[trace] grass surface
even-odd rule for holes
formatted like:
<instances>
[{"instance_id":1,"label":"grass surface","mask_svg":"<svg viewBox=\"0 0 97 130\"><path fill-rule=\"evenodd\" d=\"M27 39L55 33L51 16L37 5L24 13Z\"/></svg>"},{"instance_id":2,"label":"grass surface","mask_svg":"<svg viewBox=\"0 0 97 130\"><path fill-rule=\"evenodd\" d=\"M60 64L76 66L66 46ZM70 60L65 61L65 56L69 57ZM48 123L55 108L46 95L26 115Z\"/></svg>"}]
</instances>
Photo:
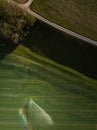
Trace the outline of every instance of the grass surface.
<instances>
[{"instance_id":1,"label":"grass surface","mask_svg":"<svg viewBox=\"0 0 97 130\"><path fill-rule=\"evenodd\" d=\"M89 0L91 1L85 0L60 0L46 0L45 2L42 0L34 0L34 1L31 6L31 10L32 9L37 12L37 13L58 24L73 31L83 35L92 39L97 40L97 7L97 1L95 0Z\"/></svg>"},{"instance_id":2,"label":"grass surface","mask_svg":"<svg viewBox=\"0 0 97 130\"><path fill-rule=\"evenodd\" d=\"M34 53L25 47L19 45L16 49L10 51L10 54L6 55L5 58L0 61L0 129L3 130L25 130L22 123L19 118L18 112L19 108L23 107L26 102L28 97L30 97L39 105L50 115L51 115L55 123L53 127L45 129L46 130L50 130L48 129L55 130L96 130L97 126L97 81L89 78L67 67L64 67L48 59ZM39 130L43 130L42 128Z\"/></svg>"}]
</instances>

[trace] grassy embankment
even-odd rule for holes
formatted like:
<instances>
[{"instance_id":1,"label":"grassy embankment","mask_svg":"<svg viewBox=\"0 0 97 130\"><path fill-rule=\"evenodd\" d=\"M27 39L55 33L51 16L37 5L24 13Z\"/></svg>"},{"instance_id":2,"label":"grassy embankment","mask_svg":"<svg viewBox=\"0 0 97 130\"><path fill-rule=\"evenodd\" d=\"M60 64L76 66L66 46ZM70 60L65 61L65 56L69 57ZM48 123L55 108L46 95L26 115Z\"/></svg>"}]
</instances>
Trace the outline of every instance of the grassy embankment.
<instances>
[{"instance_id":1,"label":"grassy embankment","mask_svg":"<svg viewBox=\"0 0 97 130\"><path fill-rule=\"evenodd\" d=\"M24 42L25 42L27 47L31 50L37 52L37 53L50 58L51 59L52 59L58 63L62 64L66 66L68 66L75 69L76 70L87 75L91 77L93 77L97 79L97 46L94 46L90 44L82 42L66 35L62 34L59 32L58 32L52 28L49 27L43 23L43 24L39 22L36 22L33 27L31 32L27 38Z\"/></svg>"},{"instance_id":2,"label":"grassy embankment","mask_svg":"<svg viewBox=\"0 0 97 130\"><path fill-rule=\"evenodd\" d=\"M42 0L34 0L34 1L31 6L31 8L39 14L56 23L60 25L73 31L83 35L92 39L97 40L97 7L97 1L95 0L89 0L91 1L85 0L60 0L46 0L45 2Z\"/></svg>"},{"instance_id":3,"label":"grassy embankment","mask_svg":"<svg viewBox=\"0 0 97 130\"><path fill-rule=\"evenodd\" d=\"M49 115L51 115L55 123L55 125L50 129L55 130L65 130L63 129L70 130L96 130L97 124L97 81L89 78L83 75L78 72L71 69L67 67L62 66L46 58L32 52L28 49L25 47L19 45L18 47L14 46L11 43L9 49L10 54L6 55L6 57L0 61L0 129L5 130L24 130L23 124L22 123L19 118L18 111L26 102L28 97L32 97L32 99L38 103L42 108L46 110ZM7 54L7 51L8 47L5 51ZM12 51L13 49L14 47L14 51Z\"/></svg>"}]
</instances>

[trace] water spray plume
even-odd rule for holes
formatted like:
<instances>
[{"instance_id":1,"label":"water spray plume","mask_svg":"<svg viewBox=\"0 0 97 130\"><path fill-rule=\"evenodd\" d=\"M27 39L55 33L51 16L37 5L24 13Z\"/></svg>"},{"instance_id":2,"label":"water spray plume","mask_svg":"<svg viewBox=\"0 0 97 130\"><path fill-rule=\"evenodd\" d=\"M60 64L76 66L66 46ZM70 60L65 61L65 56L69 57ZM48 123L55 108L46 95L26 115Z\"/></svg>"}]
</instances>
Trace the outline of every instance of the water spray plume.
<instances>
[{"instance_id":1,"label":"water spray plume","mask_svg":"<svg viewBox=\"0 0 97 130\"><path fill-rule=\"evenodd\" d=\"M22 122L24 126L27 130L29 130L29 127L27 118L25 114L24 113L22 108L20 108L19 111L19 115Z\"/></svg>"},{"instance_id":2,"label":"water spray plume","mask_svg":"<svg viewBox=\"0 0 97 130\"><path fill-rule=\"evenodd\" d=\"M19 114L25 127L28 129L26 130L35 130L31 128L33 127L34 128L40 127L38 128L43 128L47 126L50 126L54 124L52 119L50 115L48 115L44 109L43 109L30 98L29 99L29 100L24 106L22 109L19 109Z\"/></svg>"}]
</instances>

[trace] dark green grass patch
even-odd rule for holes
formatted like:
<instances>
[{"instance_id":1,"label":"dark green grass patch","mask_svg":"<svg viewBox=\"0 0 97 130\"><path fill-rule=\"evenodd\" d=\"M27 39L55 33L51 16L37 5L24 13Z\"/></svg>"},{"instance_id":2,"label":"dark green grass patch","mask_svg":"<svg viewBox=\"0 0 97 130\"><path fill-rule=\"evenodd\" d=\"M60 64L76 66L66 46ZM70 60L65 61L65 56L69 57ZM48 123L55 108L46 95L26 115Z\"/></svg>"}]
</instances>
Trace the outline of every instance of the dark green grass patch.
<instances>
[{"instance_id":1,"label":"dark green grass patch","mask_svg":"<svg viewBox=\"0 0 97 130\"><path fill-rule=\"evenodd\" d=\"M39 0L34 0L30 8L39 14L45 17L51 21L71 30L85 36L95 40L97 40L97 1L95 0L77 0L46 0L47 1Z\"/></svg>"},{"instance_id":2,"label":"dark green grass patch","mask_svg":"<svg viewBox=\"0 0 97 130\"><path fill-rule=\"evenodd\" d=\"M34 24L34 25L30 34L24 42L25 42L25 46L26 46L31 50L36 52L39 54L43 55L52 59L58 63L63 64L63 65L68 66L77 70L80 71L80 72L92 77L97 78L97 47L92 45L78 40L68 36L68 35L63 34L57 31L38 21Z\"/></svg>"},{"instance_id":3,"label":"dark green grass patch","mask_svg":"<svg viewBox=\"0 0 97 130\"><path fill-rule=\"evenodd\" d=\"M37 54L32 52L28 49L22 46L18 46L15 50L3 59L0 64L0 129L5 130L25 130L25 129L19 117L18 113L20 108L24 106L28 99L30 97L48 113L52 117L55 124L54 126L50 128L52 130L65 130L63 129L70 130L96 130L97 122L97 81L89 78L67 67L57 64L54 62ZM45 130L49 130L47 127ZM43 130L42 128L39 130Z\"/></svg>"}]
</instances>

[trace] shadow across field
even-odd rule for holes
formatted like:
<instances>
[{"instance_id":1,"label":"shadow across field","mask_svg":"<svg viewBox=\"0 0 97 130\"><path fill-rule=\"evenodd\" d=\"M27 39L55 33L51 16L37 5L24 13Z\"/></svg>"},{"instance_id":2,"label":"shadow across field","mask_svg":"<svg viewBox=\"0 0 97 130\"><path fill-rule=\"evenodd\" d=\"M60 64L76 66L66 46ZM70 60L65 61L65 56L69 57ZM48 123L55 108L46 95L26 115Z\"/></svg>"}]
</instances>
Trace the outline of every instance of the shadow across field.
<instances>
[{"instance_id":1,"label":"shadow across field","mask_svg":"<svg viewBox=\"0 0 97 130\"><path fill-rule=\"evenodd\" d=\"M77 70L80 72L85 74L91 77L96 78L97 78L97 47L84 42L80 41L77 39L75 39L65 34L61 33L56 30L55 30L47 25L38 21L34 24L34 25L30 34L25 40L24 42L24 46L28 47L29 49L38 53L42 55L44 55L61 64L68 66Z\"/></svg>"},{"instance_id":2,"label":"shadow across field","mask_svg":"<svg viewBox=\"0 0 97 130\"><path fill-rule=\"evenodd\" d=\"M5 39L1 38L0 39L0 62L2 60L15 49L16 49L17 45L18 44L15 44Z\"/></svg>"}]
</instances>

